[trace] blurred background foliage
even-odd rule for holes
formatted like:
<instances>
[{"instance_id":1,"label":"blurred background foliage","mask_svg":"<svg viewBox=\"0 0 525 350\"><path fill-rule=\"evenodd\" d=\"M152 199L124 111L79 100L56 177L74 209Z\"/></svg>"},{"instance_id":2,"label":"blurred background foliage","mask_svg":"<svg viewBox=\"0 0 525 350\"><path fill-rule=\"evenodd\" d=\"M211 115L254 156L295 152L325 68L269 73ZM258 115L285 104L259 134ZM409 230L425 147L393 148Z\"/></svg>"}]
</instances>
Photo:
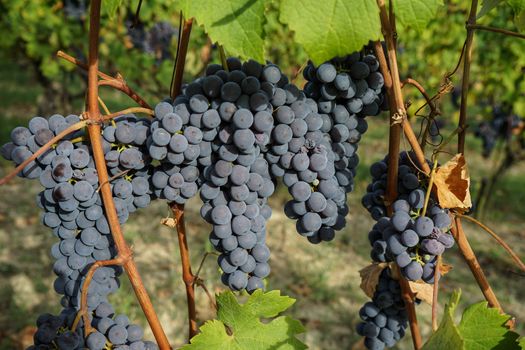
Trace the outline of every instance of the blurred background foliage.
<instances>
[{"instance_id":1,"label":"blurred background foliage","mask_svg":"<svg viewBox=\"0 0 525 350\"><path fill-rule=\"evenodd\" d=\"M272 274L268 280L268 289L279 289L299 300L291 312L307 326L305 340L312 349L351 348L359 338L353 331L358 318L358 309L366 298L359 288L358 270L370 262L367 233L373 223L359 202L369 180L367 168L387 152L387 115L369 119L370 128L360 144L360 159L355 191L350 196L350 211L347 227L330 244L311 246L294 232L294 225L283 217L281 209L289 195L280 187L271 201L274 213L269 223L269 245L272 250ZM88 0L0 0L0 99L2 106L0 129L0 143L6 142L13 126L26 124L31 115L80 113L83 109L86 83L86 73L55 55L59 49L86 62L88 21ZM48 251L55 239L38 221L38 209L33 204L33 197L39 191L36 183L23 183L18 179L0 189L0 198L16 198L16 202L0 200L0 350L21 349L25 339L30 338L35 316L39 313L57 311L60 305L52 287L51 258ZM149 0L143 2L139 17L134 16L139 0L124 0L113 17L103 15L101 28L100 69L112 75L120 73L136 91L152 105L168 96L177 45L180 17L171 0ZM476 31L468 111L471 128L467 143L467 152L472 178L473 198L486 175L498 165L497 155L487 160L481 156L482 143L473 135L478 121L492 120L494 107L505 105L509 113L525 116L524 79L525 41L490 32ZM186 329L184 289L181 280L176 239L172 231L157 222L168 213L165 204L158 202L146 211L137 214L126 227L126 238L133 241L138 264L161 317L175 346L183 344ZM421 82L431 96L440 91L445 75L453 70L458 61L465 37L465 24L469 3L461 0L446 0L437 15L421 33L399 27L398 51L401 78L411 77ZM486 221L523 257L525 250L525 210L522 204L525 186L524 167L521 163L509 169L497 188L490 193L492 203ZM525 294L522 275L516 274L511 260L476 227L466 224L472 244L505 309L518 318L518 330L524 333L520 320L525 319ZM307 61L307 55L294 41L292 33L278 21L278 0L269 2L266 18L266 58L277 64L299 85L304 84L300 69ZM193 25L184 80L189 81L200 74L208 62L220 62L218 50L199 26ZM469 304L481 300L481 294L457 250L452 249L446 258L455 268L442 283L443 301L453 289L462 288L465 296L462 301ZM210 228L199 217L199 204L196 199L187 206L187 213L193 264L198 265L205 251L211 249L206 239ZM455 89L438 100L440 131L445 137L453 131L458 117L461 70L450 79ZM480 19L480 24L515 30L512 9L501 6ZM145 325L128 283L124 280L122 290L115 297L121 310ZM104 87L100 94L112 112L134 105L130 98ZM425 102L416 90L408 86L403 89L416 130L423 118L412 115ZM220 291L222 287L215 262L210 257L201 273L211 291ZM197 294L199 322L214 316L204 293ZM424 337L430 333L430 308L424 305L418 307ZM407 336L397 349L410 349L410 340ZM0 161L3 174L9 169L6 162ZM454 152L454 144L444 150Z\"/></svg>"}]
</instances>

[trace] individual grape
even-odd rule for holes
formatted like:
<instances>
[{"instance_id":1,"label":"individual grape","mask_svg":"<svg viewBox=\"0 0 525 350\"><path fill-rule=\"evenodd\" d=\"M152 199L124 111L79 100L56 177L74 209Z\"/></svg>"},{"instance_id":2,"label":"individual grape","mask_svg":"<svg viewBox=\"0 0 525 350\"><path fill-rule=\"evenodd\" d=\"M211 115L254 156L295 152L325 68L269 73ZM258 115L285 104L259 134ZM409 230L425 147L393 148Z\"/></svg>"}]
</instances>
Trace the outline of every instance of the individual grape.
<instances>
[{"instance_id":1,"label":"individual grape","mask_svg":"<svg viewBox=\"0 0 525 350\"><path fill-rule=\"evenodd\" d=\"M403 267L403 273L409 280L416 281L422 278L423 270L422 265L415 261L411 261L407 266Z\"/></svg>"},{"instance_id":2,"label":"individual grape","mask_svg":"<svg viewBox=\"0 0 525 350\"><path fill-rule=\"evenodd\" d=\"M405 246L410 247L415 247L419 242L419 237L417 233L413 230L409 229L404 231L401 235L401 241Z\"/></svg>"},{"instance_id":3,"label":"individual grape","mask_svg":"<svg viewBox=\"0 0 525 350\"><path fill-rule=\"evenodd\" d=\"M105 348L106 344L106 338L102 333L98 332L93 332L87 337L86 344L89 349L90 350L101 350Z\"/></svg>"},{"instance_id":4,"label":"individual grape","mask_svg":"<svg viewBox=\"0 0 525 350\"><path fill-rule=\"evenodd\" d=\"M442 243L435 239L423 239L421 242L420 248L430 254L435 255L440 255L444 252L445 248L445 247Z\"/></svg>"},{"instance_id":5,"label":"individual grape","mask_svg":"<svg viewBox=\"0 0 525 350\"><path fill-rule=\"evenodd\" d=\"M437 239L444 247L448 249L452 247L453 246L455 241L454 240L453 236L451 234L443 233L438 235Z\"/></svg>"},{"instance_id":6,"label":"individual grape","mask_svg":"<svg viewBox=\"0 0 525 350\"><path fill-rule=\"evenodd\" d=\"M425 193L424 191L420 189L416 189L410 193L409 198L408 200L411 206L416 209L420 209L424 207L425 197Z\"/></svg>"},{"instance_id":7,"label":"individual grape","mask_svg":"<svg viewBox=\"0 0 525 350\"><path fill-rule=\"evenodd\" d=\"M401 232L405 230L410 222L411 218L407 213L408 212L400 211L396 211L392 217L391 222L394 227L396 230Z\"/></svg>"},{"instance_id":8,"label":"individual grape","mask_svg":"<svg viewBox=\"0 0 525 350\"><path fill-rule=\"evenodd\" d=\"M311 188L310 188L309 184L303 181L299 181L290 188L290 192L295 200L300 202L304 202L308 200L312 192Z\"/></svg>"},{"instance_id":9,"label":"individual grape","mask_svg":"<svg viewBox=\"0 0 525 350\"><path fill-rule=\"evenodd\" d=\"M402 199L398 199L393 203L392 208L394 212L402 212L409 213L410 211L411 204L407 201Z\"/></svg>"},{"instance_id":10,"label":"individual grape","mask_svg":"<svg viewBox=\"0 0 525 350\"><path fill-rule=\"evenodd\" d=\"M325 63L318 67L317 70L316 75L319 80L324 83L330 83L336 79L337 73L337 72L335 68L332 64L328 63Z\"/></svg>"},{"instance_id":11,"label":"individual grape","mask_svg":"<svg viewBox=\"0 0 525 350\"><path fill-rule=\"evenodd\" d=\"M124 326L117 324L116 324L110 328L109 329L107 335L108 333L108 340L112 343L116 345L125 344L128 337L128 333L127 330Z\"/></svg>"},{"instance_id":12,"label":"individual grape","mask_svg":"<svg viewBox=\"0 0 525 350\"><path fill-rule=\"evenodd\" d=\"M262 244L258 244L253 248L252 249L251 254L255 259L258 262L265 262L269 260L270 252L267 246Z\"/></svg>"},{"instance_id":13,"label":"individual grape","mask_svg":"<svg viewBox=\"0 0 525 350\"><path fill-rule=\"evenodd\" d=\"M219 205L213 209L211 214L211 218L214 224L224 225L224 224L228 223L232 219L232 215L229 209L226 205Z\"/></svg>"},{"instance_id":14,"label":"individual grape","mask_svg":"<svg viewBox=\"0 0 525 350\"><path fill-rule=\"evenodd\" d=\"M425 237L429 236L432 232L434 228L434 224L431 218L427 217L420 217L416 219L415 223L414 228L417 234L421 237Z\"/></svg>"},{"instance_id":15,"label":"individual grape","mask_svg":"<svg viewBox=\"0 0 525 350\"><path fill-rule=\"evenodd\" d=\"M234 290L240 290L246 288L248 281L246 274L240 271L235 271L229 275L228 279L228 283L231 289Z\"/></svg>"},{"instance_id":16,"label":"individual grape","mask_svg":"<svg viewBox=\"0 0 525 350\"><path fill-rule=\"evenodd\" d=\"M277 84L281 79L281 72L279 68L275 65L269 64L264 67L262 71L262 77L264 80L274 84Z\"/></svg>"},{"instance_id":17,"label":"individual grape","mask_svg":"<svg viewBox=\"0 0 525 350\"><path fill-rule=\"evenodd\" d=\"M448 229L451 225L451 220L448 214L444 213L437 213L439 214L433 216L433 220L435 227L436 227L440 229Z\"/></svg>"}]
</instances>

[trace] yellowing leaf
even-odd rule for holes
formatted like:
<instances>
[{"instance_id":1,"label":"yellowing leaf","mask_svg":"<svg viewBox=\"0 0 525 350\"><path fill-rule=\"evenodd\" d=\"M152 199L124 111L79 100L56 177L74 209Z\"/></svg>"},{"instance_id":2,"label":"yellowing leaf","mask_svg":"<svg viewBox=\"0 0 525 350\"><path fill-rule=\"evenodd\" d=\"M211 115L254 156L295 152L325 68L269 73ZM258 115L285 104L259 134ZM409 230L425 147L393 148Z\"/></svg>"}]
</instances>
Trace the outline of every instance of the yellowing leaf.
<instances>
[{"instance_id":1,"label":"yellowing leaf","mask_svg":"<svg viewBox=\"0 0 525 350\"><path fill-rule=\"evenodd\" d=\"M361 282L360 287L365 293L368 297L373 298L381 273L389 264L383 263L373 263L359 271L361 278Z\"/></svg>"},{"instance_id":2,"label":"yellowing leaf","mask_svg":"<svg viewBox=\"0 0 525 350\"><path fill-rule=\"evenodd\" d=\"M433 295L433 284L427 284L429 283L408 281L409 283L410 288L417 298L425 302L430 305L432 305Z\"/></svg>"},{"instance_id":3,"label":"yellowing leaf","mask_svg":"<svg viewBox=\"0 0 525 350\"><path fill-rule=\"evenodd\" d=\"M176 228L176 220L173 218L163 218L160 223L163 225L167 226L171 228Z\"/></svg>"},{"instance_id":4,"label":"yellowing leaf","mask_svg":"<svg viewBox=\"0 0 525 350\"><path fill-rule=\"evenodd\" d=\"M441 264L440 267L440 272L441 276L443 276L449 272L453 269L453 266L449 264Z\"/></svg>"},{"instance_id":5,"label":"yellowing leaf","mask_svg":"<svg viewBox=\"0 0 525 350\"><path fill-rule=\"evenodd\" d=\"M462 154L458 154L443 165L437 168L434 178L434 183L436 190L437 197L439 205L443 208L454 209L469 209L472 205L469 188L470 184L470 179L465 159Z\"/></svg>"}]
</instances>

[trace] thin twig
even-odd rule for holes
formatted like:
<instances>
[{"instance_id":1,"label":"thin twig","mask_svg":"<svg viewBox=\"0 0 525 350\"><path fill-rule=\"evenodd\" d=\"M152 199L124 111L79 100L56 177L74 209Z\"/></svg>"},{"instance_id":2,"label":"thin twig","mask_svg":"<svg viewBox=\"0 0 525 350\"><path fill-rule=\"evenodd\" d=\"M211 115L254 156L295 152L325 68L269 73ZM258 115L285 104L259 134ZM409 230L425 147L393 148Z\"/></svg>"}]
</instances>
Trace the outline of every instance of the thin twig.
<instances>
[{"instance_id":1,"label":"thin twig","mask_svg":"<svg viewBox=\"0 0 525 350\"><path fill-rule=\"evenodd\" d=\"M438 316L437 318L438 310L438 303L439 285L439 281L441 274L441 270L442 256L438 254L434 274L433 294L432 299L432 328L434 332L438 329Z\"/></svg>"},{"instance_id":2,"label":"thin twig","mask_svg":"<svg viewBox=\"0 0 525 350\"><path fill-rule=\"evenodd\" d=\"M122 92L127 95L142 107L151 109L151 106L127 84L123 79L119 78L115 78L110 80L103 80L99 81L98 86L109 86L113 88Z\"/></svg>"},{"instance_id":3,"label":"thin twig","mask_svg":"<svg viewBox=\"0 0 525 350\"><path fill-rule=\"evenodd\" d=\"M56 53L57 57L58 57L63 59L78 66L79 67L87 71L88 69L88 65L84 62L60 50ZM105 73L98 71L97 72L98 76L103 79L108 80L114 79L113 77Z\"/></svg>"},{"instance_id":4,"label":"thin twig","mask_svg":"<svg viewBox=\"0 0 525 350\"><path fill-rule=\"evenodd\" d=\"M426 104L428 104L431 110L436 114L439 114L436 112L438 112L436 107L432 99L428 94L422 85L416 80L412 78L407 78L401 83L401 87L403 87L408 84L414 86L419 91L426 101Z\"/></svg>"},{"instance_id":5,"label":"thin twig","mask_svg":"<svg viewBox=\"0 0 525 350\"><path fill-rule=\"evenodd\" d=\"M97 261L91 265L88 271L83 282L81 290L81 297L80 308L77 314L71 327L71 330L75 331L81 318L84 320L85 334L86 338L92 331L91 324L88 315L88 302L87 300L89 287L95 272L99 267L108 266L121 266L129 257L119 257L109 260L103 260Z\"/></svg>"},{"instance_id":6,"label":"thin twig","mask_svg":"<svg viewBox=\"0 0 525 350\"><path fill-rule=\"evenodd\" d=\"M127 169L125 170L120 172L114 175L107 180L107 182L105 182L99 185L95 192L99 193L101 186L107 183L111 183L114 180L126 174L132 170L133 169Z\"/></svg>"},{"instance_id":7,"label":"thin twig","mask_svg":"<svg viewBox=\"0 0 525 350\"><path fill-rule=\"evenodd\" d=\"M472 217L460 214L456 214L456 215L469 221L479 226L493 237L498 243L500 245L507 251L516 264L521 270L525 271L525 265L519 257L505 241L491 229L487 226L476 219Z\"/></svg>"},{"instance_id":8,"label":"thin twig","mask_svg":"<svg viewBox=\"0 0 525 350\"><path fill-rule=\"evenodd\" d=\"M98 98L99 103L103 109L104 111L107 115L111 114L111 113L108 108L106 104L104 102L100 96Z\"/></svg>"},{"instance_id":9,"label":"thin twig","mask_svg":"<svg viewBox=\"0 0 525 350\"><path fill-rule=\"evenodd\" d=\"M455 239L459 248L460 252L465 260L478 284L490 307L497 308L502 314L503 312L500 304L487 279L471 247L466 237L462 228L461 222L459 217L454 217L454 224L451 228L451 232Z\"/></svg>"},{"instance_id":10,"label":"thin twig","mask_svg":"<svg viewBox=\"0 0 525 350\"><path fill-rule=\"evenodd\" d=\"M0 185L4 185L12 179L28 165L58 142L71 133L75 131L79 130L84 127L91 122L87 120L83 120L70 126L61 132L37 150L32 156L28 158L20 164L13 170L2 178L0 180Z\"/></svg>"},{"instance_id":11,"label":"thin twig","mask_svg":"<svg viewBox=\"0 0 525 350\"><path fill-rule=\"evenodd\" d=\"M476 24L467 24L467 29L471 29L488 31L497 33L509 36L517 37L518 38L525 39L525 35L523 34L508 30L494 27L487 26Z\"/></svg>"},{"instance_id":12,"label":"thin twig","mask_svg":"<svg viewBox=\"0 0 525 350\"><path fill-rule=\"evenodd\" d=\"M153 110L149 108L137 107L132 107L106 115L104 115L102 119L103 121L107 121L119 116L126 115L124 114L139 113L145 114L151 116L155 115Z\"/></svg>"},{"instance_id":13,"label":"thin twig","mask_svg":"<svg viewBox=\"0 0 525 350\"><path fill-rule=\"evenodd\" d=\"M437 169L437 165L438 163L436 158L434 162L432 170L430 174L430 176L427 191L426 190L424 205L421 214L421 216L425 216L428 206L431 193L434 182L435 174Z\"/></svg>"},{"instance_id":14,"label":"thin twig","mask_svg":"<svg viewBox=\"0 0 525 350\"><path fill-rule=\"evenodd\" d=\"M189 339L196 335L198 330L196 318L195 297L195 287L194 283L195 279L193 274L192 274L189 254L189 250L186 237L184 218L184 206L173 202L169 204L169 205L174 215L176 223L182 267L182 275L186 290L189 325Z\"/></svg>"},{"instance_id":15,"label":"thin twig","mask_svg":"<svg viewBox=\"0 0 525 350\"><path fill-rule=\"evenodd\" d=\"M214 299L208 289L204 283L202 279L198 278L195 280L195 284L203 289L207 296L211 306L213 307L216 312L218 308L216 303Z\"/></svg>"},{"instance_id":16,"label":"thin twig","mask_svg":"<svg viewBox=\"0 0 525 350\"><path fill-rule=\"evenodd\" d=\"M151 108L148 103L133 90L129 86L120 75L115 78L109 75L104 73L97 70L97 74L102 80L97 83L101 86L110 86L126 94L136 102L143 107L147 108ZM85 70L88 70L88 65L72 56L67 54L62 51L57 51L57 57L64 59L67 61L72 63Z\"/></svg>"},{"instance_id":17,"label":"thin twig","mask_svg":"<svg viewBox=\"0 0 525 350\"><path fill-rule=\"evenodd\" d=\"M474 29L468 27L476 24L476 17L478 5L478 0L472 0L469 14L467 22L467 36L465 44L465 56L463 62L463 69L462 84L459 122L458 125L460 129L458 136L458 153L464 153L464 149L466 133L467 109L467 103L469 87L470 69L472 58L472 48L474 33Z\"/></svg>"},{"instance_id":18,"label":"thin twig","mask_svg":"<svg viewBox=\"0 0 525 350\"><path fill-rule=\"evenodd\" d=\"M130 257L123 265L141 307L148 322L160 349L165 350L171 349L169 342L164 332L142 281L141 277L131 256L132 252L125 240L122 232L112 194L111 188L108 182L108 174L101 139L101 126L97 123L90 123L87 127L98 177L101 188L101 194L105 212L113 239L119 256ZM93 122L103 119L99 110L98 101L98 56L100 21L100 14L101 0L91 0L90 7L89 42L88 67L87 118Z\"/></svg>"},{"instance_id":19,"label":"thin twig","mask_svg":"<svg viewBox=\"0 0 525 350\"><path fill-rule=\"evenodd\" d=\"M196 273L194 274L195 278L198 278L203 267L205 261L209 255L219 255L215 252L206 252L201 260L201 261L198 268Z\"/></svg>"}]
</instances>

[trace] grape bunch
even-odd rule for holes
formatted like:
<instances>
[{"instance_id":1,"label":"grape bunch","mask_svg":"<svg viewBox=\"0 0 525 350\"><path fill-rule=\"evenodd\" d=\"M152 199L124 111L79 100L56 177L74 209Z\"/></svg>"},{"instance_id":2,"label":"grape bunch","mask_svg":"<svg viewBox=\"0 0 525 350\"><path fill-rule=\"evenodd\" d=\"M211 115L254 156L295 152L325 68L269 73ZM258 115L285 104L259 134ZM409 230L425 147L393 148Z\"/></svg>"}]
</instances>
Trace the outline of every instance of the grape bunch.
<instances>
[{"instance_id":1,"label":"grape bunch","mask_svg":"<svg viewBox=\"0 0 525 350\"><path fill-rule=\"evenodd\" d=\"M81 129L65 137L24 169L19 175L32 179L37 178L44 189L37 195L37 204L43 211L41 218L43 224L51 229L59 241L52 246L51 254L55 260L53 270L57 276L54 285L55 292L63 296L61 302L64 309L60 317L67 324L58 327L56 319L48 317L52 322L38 322L39 330L35 336L35 345L49 344L53 341L66 337L65 342L75 343L77 338L83 339L77 330L71 334L64 332L71 324L80 305L80 293L88 269L94 262L115 258L117 252L103 208L102 200L98 190L100 184L86 133ZM106 161L119 222L126 223L130 213L148 205L154 195L150 183L152 167L145 145L149 132L149 121L130 115L124 115L116 118L113 123L104 126L101 141ZM49 142L53 137L71 125L81 121L78 116L71 115L67 117L54 115L47 119L36 117L30 120L28 127L18 127L13 130L10 142L1 147L3 157L18 164L34 154L38 148ZM118 276L123 272L120 266L105 266L96 270L88 290L87 301L88 311L92 312L108 302L108 296L119 288ZM74 349L78 347L65 345L59 348ZM90 350L100 348L88 346Z\"/></svg>"},{"instance_id":2,"label":"grape bunch","mask_svg":"<svg viewBox=\"0 0 525 350\"><path fill-rule=\"evenodd\" d=\"M362 321L357 325L356 330L358 334L365 337L364 343L366 348L372 350L381 350L387 347L392 347L404 336L408 323L408 319L404 303L401 294L401 288L398 281L391 277L391 269L388 267L381 272L376 290L371 301L364 304L359 312L360 317Z\"/></svg>"},{"instance_id":3,"label":"grape bunch","mask_svg":"<svg viewBox=\"0 0 525 350\"><path fill-rule=\"evenodd\" d=\"M322 220L332 222L323 231L323 236L329 238L321 240L330 240L333 235L333 229L338 230L345 226L344 217L348 212L345 194L353 190L356 168L359 162L357 151L361 135L366 132L368 127L365 117L377 115L385 104L384 80L379 70L379 64L376 57L370 52L365 51L355 52L343 58L335 58L316 67L310 62L303 72L304 77L308 81L304 88L304 94L316 102L321 120L319 130L323 144L328 150L328 164L326 169L319 174L325 177L321 189L331 192L333 203L328 201L327 209L331 214L329 219L325 218ZM339 215L334 213L334 202ZM298 206L301 213L302 206ZM314 238L314 242L319 240Z\"/></svg>"},{"instance_id":4,"label":"grape bunch","mask_svg":"<svg viewBox=\"0 0 525 350\"><path fill-rule=\"evenodd\" d=\"M228 73L219 65L207 66L206 75L184 86L183 92L172 104L164 100L155 107L155 119L152 123L151 142L149 149L151 156L161 162L161 167L156 169L152 179L156 192L162 189L161 197L183 204L200 190L200 197L203 202L201 210L202 217L214 227L210 235L210 242L221 254L217 262L223 272L222 281L233 290L245 289L252 291L263 286L262 279L270 273L268 262L270 252L265 243L266 235L266 222L272 213L266 201L275 189L275 180L270 174L268 164L263 155L270 142L270 136L273 129L273 102L277 107L286 101L278 102L274 97L275 91L286 83L278 67L272 64L262 65L254 61L242 62L233 58L228 58ZM168 198L168 193L176 193L175 197Z\"/></svg>"},{"instance_id":5,"label":"grape bunch","mask_svg":"<svg viewBox=\"0 0 525 350\"><path fill-rule=\"evenodd\" d=\"M371 257L376 262L388 262L395 261L401 269L402 274L409 280L416 281L421 279L428 283L434 283L434 275L438 255L442 255L446 249L451 248L454 244L454 240L450 232L451 220L447 209L441 209L431 194L425 213L423 215L426 191L425 185L418 178L416 169L411 165L409 153L403 152L400 156L398 192L398 198L392 205L393 213L391 217L384 216L386 209L383 203L383 195L386 188L386 182L388 163L387 158L372 165L371 170L373 181L368 187L368 192L363 198L363 203L377 222L369 233L369 240L372 247Z\"/></svg>"},{"instance_id":6,"label":"grape bunch","mask_svg":"<svg viewBox=\"0 0 525 350\"><path fill-rule=\"evenodd\" d=\"M163 21L156 22L148 31L142 22L134 23L136 19L130 19L126 21L128 31L128 35L134 48L136 48L146 53L154 55L158 64L159 62L172 58L172 54L169 48L171 47L171 42L174 36L177 36L178 30L172 26L169 22Z\"/></svg>"},{"instance_id":7,"label":"grape bunch","mask_svg":"<svg viewBox=\"0 0 525 350\"><path fill-rule=\"evenodd\" d=\"M510 140L513 134L513 130L515 130L523 127L524 122L522 118L510 111L508 106L493 106L492 119L489 121L484 121L479 124L475 131L475 136L481 139L483 151L482 153L483 157L488 158L492 153L498 140ZM521 144L522 148L525 148L525 145Z\"/></svg>"},{"instance_id":8,"label":"grape bunch","mask_svg":"<svg viewBox=\"0 0 525 350\"><path fill-rule=\"evenodd\" d=\"M87 11L87 4L86 0L64 0L63 3L63 10L66 16L66 17L77 20L80 19L84 17Z\"/></svg>"},{"instance_id":9,"label":"grape bunch","mask_svg":"<svg viewBox=\"0 0 525 350\"><path fill-rule=\"evenodd\" d=\"M79 327L73 332L70 327L78 311L73 308L69 308L65 309L57 316L49 314L43 314L37 318L37 330L34 337L34 345L29 347L28 350L44 349L54 349L65 350L82 349L97 350L108 349L109 344L112 344L111 349L154 350L158 350L158 346L152 342L143 340L143 331L141 327L131 323L126 315L115 315L112 306L107 303L101 303L94 311L94 315L92 319L94 330L85 338L83 327ZM79 326L83 325L81 320Z\"/></svg>"}]
</instances>

